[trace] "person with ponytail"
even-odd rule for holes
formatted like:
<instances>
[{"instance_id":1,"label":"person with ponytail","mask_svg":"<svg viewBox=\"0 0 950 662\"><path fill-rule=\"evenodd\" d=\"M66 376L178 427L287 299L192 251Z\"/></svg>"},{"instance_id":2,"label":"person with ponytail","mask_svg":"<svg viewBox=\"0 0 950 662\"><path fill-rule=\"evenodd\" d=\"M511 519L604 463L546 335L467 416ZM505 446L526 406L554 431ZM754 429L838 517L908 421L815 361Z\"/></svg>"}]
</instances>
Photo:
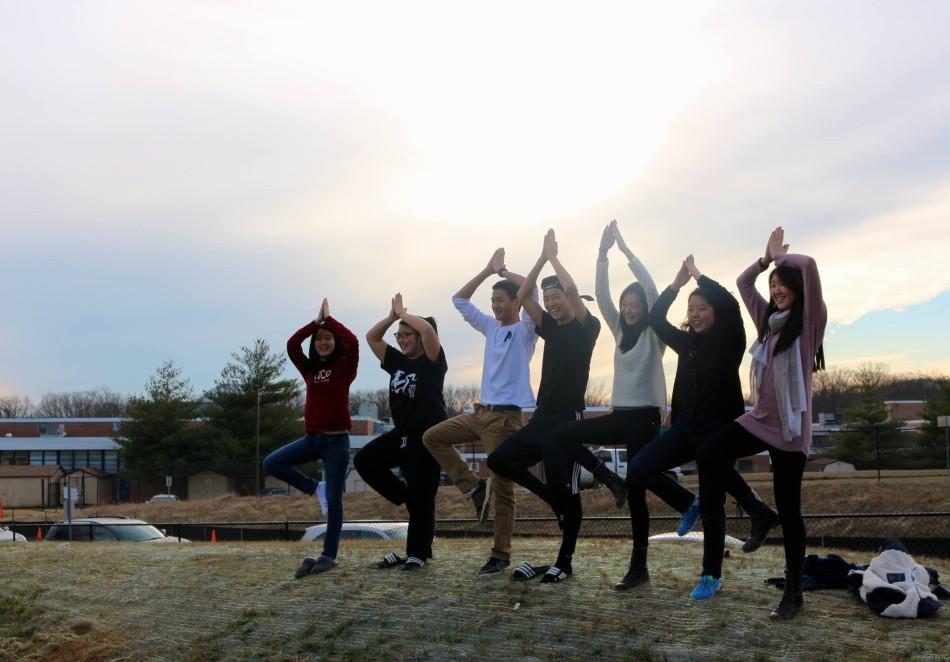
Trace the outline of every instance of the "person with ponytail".
<instances>
[{"instance_id":1,"label":"person with ponytail","mask_svg":"<svg viewBox=\"0 0 950 662\"><path fill-rule=\"evenodd\" d=\"M565 424L554 430L553 441L557 449L588 470L613 493L618 508L629 502L633 547L628 572L614 587L624 591L646 581L646 552L649 533L649 515L645 495L646 488L682 513L693 503L693 495L670 477L658 472L637 486L628 486L584 445L625 445L629 461L660 432L661 415L666 406L666 386L661 360L666 346L649 325L649 313L658 295L653 279L642 263L627 246L619 231L616 221L612 221L603 231L596 271L595 295L601 314L613 333L615 343L613 383L610 414ZM619 297L619 311L610 298L607 251L615 244L624 255L637 281L627 286ZM577 528L581 524L577 512Z\"/></svg>"},{"instance_id":2,"label":"person with ponytail","mask_svg":"<svg viewBox=\"0 0 950 662\"><path fill-rule=\"evenodd\" d=\"M402 565L404 571L420 570L431 557L435 518L435 501L440 475L439 465L422 443L422 435L429 427L447 419L443 392L444 378L448 368L444 351L439 338L435 318L411 315L404 305L401 292L392 297L389 314L367 331L366 340L374 354L381 362L382 369L390 375L389 392L390 409L395 427L372 440L354 456L354 466L361 477L382 496L395 505L406 504L409 513L406 558L391 552L375 565L382 570ZM394 335L398 350L383 339L386 331L396 321L398 329ZM398 466L404 480L396 477L391 470Z\"/></svg>"},{"instance_id":3,"label":"person with ponytail","mask_svg":"<svg viewBox=\"0 0 950 662\"><path fill-rule=\"evenodd\" d=\"M817 265L811 257L787 253L783 228L778 227L771 233L764 255L738 276L737 284L747 309L757 324L758 336L752 346L751 382L753 409L735 420L707 441L697 453L700 484L700 499L705 537L702 575L693 597L705 600L719 589L725 536L724 484L735 471L733 464L737 458L768 451L772 467L774 496L783 533L786 581L780 603L770 614L770 619L793 619L802 607L802 568L805 550L805 527L801 512L801 480L812 440L811 393L813 373L824 368L823 339L827 316ZM769 276L769 301L765 300L755 288L755 280L774 260L776 267ZM769 528L757 531L763 541Z\"/></svg>"},{"instance_id":4,"label":"person with ponytail","mask_svg":"<svg viewBox=\"0 0 950 662\"><path fill-rule=\"evenodd\" d=\"M328 300L324 298L317 318L292 334L287 344L287 354L304 379L306 387L304 417L305 435L267 455L263 463L265 471L319 501L318 482L295 467L319 459L324 467L328 519L323 551L319 557L306 556L295 573L296 578L324 572L335 567L343 521L343 491L349 460L349 431L352 426L349 405L349 388L356 375L359 355L357 338L353 333L330 315ZM309 357L302 352L301 343L309 337Z\"/></svg>"}]
</instances>

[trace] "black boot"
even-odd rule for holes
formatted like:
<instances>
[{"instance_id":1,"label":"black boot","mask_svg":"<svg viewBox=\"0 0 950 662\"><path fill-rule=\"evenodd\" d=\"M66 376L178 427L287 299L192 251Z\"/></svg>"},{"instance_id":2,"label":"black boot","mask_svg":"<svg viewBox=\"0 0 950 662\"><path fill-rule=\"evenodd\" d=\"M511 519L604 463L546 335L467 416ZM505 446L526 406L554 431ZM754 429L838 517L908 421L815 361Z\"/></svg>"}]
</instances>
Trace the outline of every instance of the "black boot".
<instances>
[{"instance_id":1,"label":"black boot","mask_svg":"<svg viewBox=\"0 0 950 662\"><path fill-rule=\"evenodd\" d=\"M618 582L614 586L615 590L624 591L649 581L649 574L646 566L647 552L647 547L633 549L629 568L627 574Z\"/></svg>"},{"instance_id":2,"label":"black boot","mask_svg":"<svg viewBox=\"0 0 950 662\"><path fill-rule=\"evenodd\" d=\"M783 594L779 604L770 614L770 618L774 620L792 620L803 606L802 579L802 570L800 565L795 569L790 569L786 566L785 575L785 584Z\"/></svg>"},{"instance_id":3,"label":"black boot","mask_svg":"<svg viewBox=\"0 0 950 662\"><path fill-rule=\"evenodd\" d=\"M743 545L742 550L747 553L757 550L764 542L770 530L776 526L779 522L779 518L776 512L772 510L769 506L762 501L758 499L758 507L754 512L750 513L751 519L750 535Z\"/></svg>"},{"instance_id":4,"label":"black boot","mask_svg":"<svg viewBox=\"0 0 950 662\"><path fill-rule=\"evenodd\" d=\"M592 473L593 477L608 488L615 497L617 508L622 508L627 500L627 490L624 480L611 470L601 461Z\"/></svg>"}]
</instances>

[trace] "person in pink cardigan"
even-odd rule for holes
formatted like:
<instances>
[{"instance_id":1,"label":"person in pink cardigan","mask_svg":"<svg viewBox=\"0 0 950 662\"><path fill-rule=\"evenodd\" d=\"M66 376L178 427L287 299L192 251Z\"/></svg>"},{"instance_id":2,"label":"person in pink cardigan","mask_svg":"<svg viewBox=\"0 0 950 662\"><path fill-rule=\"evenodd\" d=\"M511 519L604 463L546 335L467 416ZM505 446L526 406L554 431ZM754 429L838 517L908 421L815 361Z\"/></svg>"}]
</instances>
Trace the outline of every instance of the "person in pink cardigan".
<instances>
[{"instance_id":1,"label":"person in pink cardigan","mask_svg":"<svg viewBox=\"0 0 950 662\"><path fill-rule=\"evenodd\" d=\"M757 326L758 337L750 350L752 357L750 388L754 407L710 438L697 452L700 488L700 503L704 528L704 553L702 576L691 597L709 599L719 589L725 536L724 487L737 458L768 450L772 464L774 497L783 533L786 564L784 593L778 607L770 613L770 618L787 620L795 617L802 605L802 567L805 549L805 529L801 511L801 479L812 440L811 393L813 372L825 368L822 344L827 317L817 265L811 257L788 253L783 230L780 226L771 233L764 256L747 268L736 280L741 298ZM769 276L769 301L765 300L755 288L755 280L774 260L776 267ZM763 540L774 520L755 531L758 541Z\"/></svg>"}]
</instances>

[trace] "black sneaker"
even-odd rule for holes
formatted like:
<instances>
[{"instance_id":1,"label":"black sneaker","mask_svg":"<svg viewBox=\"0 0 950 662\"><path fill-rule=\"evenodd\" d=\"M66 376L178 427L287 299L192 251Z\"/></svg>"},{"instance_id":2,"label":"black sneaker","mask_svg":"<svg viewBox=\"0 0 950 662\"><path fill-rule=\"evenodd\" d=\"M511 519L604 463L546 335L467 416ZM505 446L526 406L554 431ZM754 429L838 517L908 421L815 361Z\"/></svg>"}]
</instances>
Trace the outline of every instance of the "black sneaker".
<instances>
[{"instance_id":1,"label":"black sneaker","mask_svg":"<svg viewBox=\"0 0 950 662\"><path fill-rule=\"evenodd\" d=\"M503 571L510 566L510 561L501 559L491 556L484 566L478 571L478 576L487 576L494 575Z\"/></svg>"},{"instance_id":2,"label":"black sneaker","mask_svg":"<svg viewBox=\"0 0 950 662\"><path fill-rule=\"evenodd\" d=\"M533 566L528 563L524 563L512 573L512 580L521 582L530 580L538 577L544 574L549 569L549 565Z\"/></svg>"},{"instance_id":3,"label":"black sneaker","mask_svg":"<svg viewBox=\"0 0 950 662\"><path fill-rule=\"evenodd\" d=\"M317 558L308 556L304 558L300 565L296 570L294 574L294 577L299 579L310 574L312 568L317 562Z\"/></svg>"},{"instance_id":4,"label":"black sneaker","mask_svg":"<svg viewBox=\"0 0 950 662\"><path fill-rule=\"evenodd\" d=\"M416 557L411 556L406 559L402 568L403 571L413 571L421 569L425 566L425 561Z\"/></svg>"},{"instance_id":5,"label":"black sneaker","mask_svg":"<svg viewBox=\"0 0 950 662\"><path fill-rule=\"evenodd\" d=\"M400 557L394 553L389 553L380 561L376 562L376 567L380 569L389 569L405 563L407 559Z\"/></svg>"},{"instance_id":6,"label":"black sneaker","mask_svg":"<svg viewBox=\"0 0 950 662\"><path fill-rule=\"evenodd\" d=\"M337 560L331 558L324 555L317 558L310 570L310 574L313 575L320 574L336 567L338 564Z\"/></svg>"},{"instance_id":7,"label":"black sneaker","mask_svg":"<svg viewBox=\"0 0 950 662\"><path fill-rule=\"evenodd\" d=\"M751 516L751 528L749 537L743 545L742 551L748 553L755 551L764 543L770 530L780 522L777 513L767 506L763 505L763 510L756 514Z\"/></svg>"},{"instance_id":8,"label":"black sneaker","mask_svg":"<svg viewBox=\"0 0 950 662\"><path fill-rule=\"evenodd\" d=\"M569 578L572 574L572 570L568 568L564 569L555 566L551 566L541 579L541 583L559 583Z\"/></svg>"},{"instance_id":9,"label":"black sneaker","mask_svg":"<svg viewBox=\"0 0 950 662\"><path fill-rule=\"evenodd\" d=\"M488 515L490 499L490 480L480 479L478 484L472 493L471 496L475 509L477 517L480 523L484 523Z\"/></svg>"}]
</instances>

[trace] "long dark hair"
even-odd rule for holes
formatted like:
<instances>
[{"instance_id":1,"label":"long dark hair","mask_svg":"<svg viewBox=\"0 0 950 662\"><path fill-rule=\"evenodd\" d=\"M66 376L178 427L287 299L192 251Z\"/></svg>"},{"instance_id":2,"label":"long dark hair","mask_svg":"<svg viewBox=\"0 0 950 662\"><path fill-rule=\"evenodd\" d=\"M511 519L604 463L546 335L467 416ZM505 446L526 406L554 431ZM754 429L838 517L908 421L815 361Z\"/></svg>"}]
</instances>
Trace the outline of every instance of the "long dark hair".
<instances>
[{"instance_id":1,"label":"long dark hair","mask_svg":"<svg viewBox=\"0 0 950 662\"><path fill-rule=\"evenodd\" d=\"M621 309L621 305L624 298L631 293L635 294L638 298L640 302L642 313L640 321L633 325L630 325L625 322L622 312L618 319L621 336L619 347L622 353L625 353L635 346L641 333L648 325L648 319L649 307L645 292L639 282L633 282L624 289L619 298L618 303L618 310Z\"/></svg>"},{"instance_id":2,"label":"long dark hair","mask_svg":"<svg viewBox=\"0 0 950 662\"><path fill-rule=\"evenodd\" d=\"M789 348L801 334L803 325L803 315L805 295L802 275L799 269L783 265L775 268L769 276L770 283L773 276L778 278L784 285L794 293L794 300L789 317L781 331L774 350L773 356ZM764 314L758 325L759 342L764 342L769 332L769 317L778 310L770 295L768 305ZM819 345L816 350L811 371L816 372L825 368L823 345Z\"/></svg>"},{"instance_id":3,"label":"long dark hair","mask_svg":"<svg viewBox=\"0 0 950 662\"><path fill-rule=\"evenodd\" d=\"M321 358L317 352L315 347L316 337L320 330L329 330L320 325L315 333L311 335L308 352L308 362L312 372L314 372L333 363L346 352L346 346L344 341L339 335L331 333L334 338L334 349L326 359Z\"/></svg>"}]
</instances>

